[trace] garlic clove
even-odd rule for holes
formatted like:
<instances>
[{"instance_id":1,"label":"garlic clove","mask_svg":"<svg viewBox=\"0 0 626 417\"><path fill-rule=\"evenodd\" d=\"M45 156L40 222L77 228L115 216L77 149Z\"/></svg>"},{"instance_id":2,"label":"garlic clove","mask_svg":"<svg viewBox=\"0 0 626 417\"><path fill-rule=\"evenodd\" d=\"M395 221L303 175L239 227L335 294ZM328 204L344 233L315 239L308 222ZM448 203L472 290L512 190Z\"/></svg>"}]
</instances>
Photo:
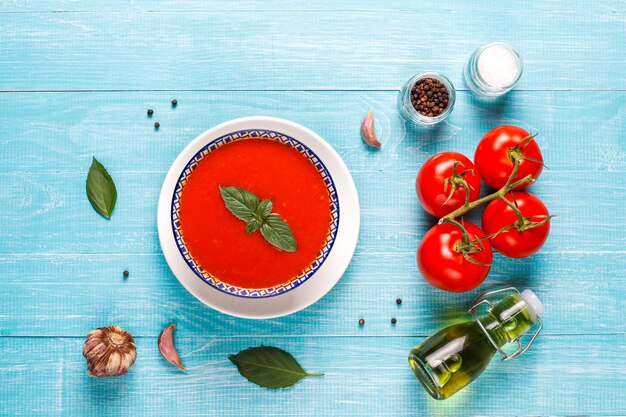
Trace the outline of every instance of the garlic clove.
<instances>
[{"instance_id":1,"label":"garlic clove","mask_svg":"<svg viewBox=\"0 0 626 417\"><path fill-rule=\"evenodd\" d=\"M94 330L88 333L83 348L83 355L86 359L88 367L87 372L89 376L100 377L119 376L125 374L133 365L136 359L136 349L132 335L122 329L118 326L106 326Z\"/></svg>"},{"instance_id":2,"label":"garlic clove","mask_svg":"<svg viewBox=\"0 0 626 417\"><path fill-rule=\"evenodd\" d=\"M176 324L172 324L164 329L161 333L158 339L158 346L159 350L165 359L182 371L186 373L188 372L184 367L177 351L174 344L173 333L176 328Z\"/></svg>"},{"instance_id":3,"label":"garlic clove","mask_svg":"<svg viewBox=\"0 0 626 417\"><path fill-rule=\"evenodd\" d=\"M362 122L361 127L361 134L364 141L367 145L373 147L377 148L381 148L382 144L378 139L374 131L374 118L371 109L366 115Z\"/></svg>"}]
</instances>

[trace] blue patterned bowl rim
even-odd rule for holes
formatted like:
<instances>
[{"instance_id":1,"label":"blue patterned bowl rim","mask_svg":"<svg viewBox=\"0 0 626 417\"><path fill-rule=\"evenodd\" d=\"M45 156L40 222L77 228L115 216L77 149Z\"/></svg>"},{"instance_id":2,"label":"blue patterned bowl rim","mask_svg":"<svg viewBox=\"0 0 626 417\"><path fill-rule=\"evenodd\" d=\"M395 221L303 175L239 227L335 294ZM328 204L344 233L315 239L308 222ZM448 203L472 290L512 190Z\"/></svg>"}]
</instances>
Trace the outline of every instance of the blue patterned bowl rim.
<instances>
[{"instance_id":1,"label":"blue patterned bowl rim","mask_svg":"<svg viewBox=\"0 0 626 417\"><path fill-rule=\"evenodd\" d=\"M336 238L339 222L339 202L335 186L332 177L320 158L308 147L294 138L279 132L269 130L247 129L232 132L215 139L200 149L186 165L177 180L172 199L171 222L176 244L186 263L201 280L212 287L226 294L247 298L266 298L283 294L298 287L312 277L323 264L331 251ZM184 242L180 228L179 214L181 194L187 179L199 162L206 156L221 146L235 141L248 139L249 138L274 140L297 150L311 161L322 177L329 193L331 206L331 222L329 232L320 253L313 263L297 276L286 282L273 287L254 289L238 287L223 282L210 274L191 256Z\"/></svg>"}]
</instances>

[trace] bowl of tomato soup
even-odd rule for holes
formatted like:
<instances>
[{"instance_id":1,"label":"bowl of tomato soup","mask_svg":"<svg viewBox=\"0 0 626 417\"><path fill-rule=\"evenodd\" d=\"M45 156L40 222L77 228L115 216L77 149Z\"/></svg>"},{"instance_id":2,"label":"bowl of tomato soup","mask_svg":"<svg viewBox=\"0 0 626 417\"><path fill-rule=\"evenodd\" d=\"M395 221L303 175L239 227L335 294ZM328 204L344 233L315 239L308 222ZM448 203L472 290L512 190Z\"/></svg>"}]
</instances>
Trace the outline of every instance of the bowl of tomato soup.
<instances>
[{"instance_id":1,"label":"bowl of tomato soup","mask_svg":"<svg viewBox=\"0 0 626 417\"><path fill-rule=\"evenodd\" d=\"M346 270L356 247L360 222L358 197L351 175L336 151L318 135L301 125L282 119L266 117L249 117L226 122L206 131L188 145L175 160L164 181L158 205L158 228L161 247L169 266L182 285L201 301L219 311L236 316L252 318L266 318L286 315L309 306L322 297L336 284Z\"/></svg>"}]
</instances>

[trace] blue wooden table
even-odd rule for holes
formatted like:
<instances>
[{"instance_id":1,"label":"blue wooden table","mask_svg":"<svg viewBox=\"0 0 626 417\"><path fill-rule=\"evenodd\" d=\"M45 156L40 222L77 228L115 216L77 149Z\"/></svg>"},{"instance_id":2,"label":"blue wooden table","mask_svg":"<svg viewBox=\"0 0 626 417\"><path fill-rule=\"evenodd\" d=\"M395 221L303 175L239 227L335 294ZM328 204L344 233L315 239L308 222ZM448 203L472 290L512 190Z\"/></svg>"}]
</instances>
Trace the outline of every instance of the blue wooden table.
<instances>
[{"instance_id":1,"label":"blue wooden table","mask_svg":"<svg viewBox=\"0 0 626 417\"><path fill-rule=\"evenodd\" d=\"M570 2L542 0L519 2L363 1L150 1L64 2L6 0L0 3L0 378L0 415L86 415L371 416L429 415L444 416L626 415L626 31L626 7L623 1ZM169 270L161 254L156 231L156 201L165 172L180 150L201 132L222 121L251 114L289 118L316 131L336 148L354 175L362 205L362 230L354 260L340 283L316 305L289 317L262 321L236 319L210 310L186 292ZM454 149L470 156L483 133L504 122L536 131L548 168L532 189L556 215L546 246L531 259L511 260L497 255L487 283L474 292L454 295L434 289L420 278L415 262L416 245L434 221L419 208L413 182L421 163L437 152ZM546 305L545 329L528 354L507 363L495 362L477 382L446 402L433 401L418 384L407 363L408 350L441 327L463 319L465 309L480 291L510 285L533 288ZM498 102L487 104L475 101L462 82L462 64L477 46L496 39L514 43L523 55L527 68L517 89ZM456 108L448 121L433 130L408 125L397 112L398 89L410 75L430 68L448 75L458 89ZM291 351L308 371L326 373L283 391L265 391L242 378L226 356L262 342ZM134 334L138 347L138 361L127 375L114 379L90 379L81 350L87 331L114 323ZM90 207L83 187L92 156L103 162L117 183L119 199L111 221L102 220ZM176 341L189 374L182 374L160 357L155 340L163 327L177 322ZM379 152L367 150L359 137L359 122L371 107L384 148ZM148 107L156 111L152 120L146 117Z\"/></svg>"}]
</instances>

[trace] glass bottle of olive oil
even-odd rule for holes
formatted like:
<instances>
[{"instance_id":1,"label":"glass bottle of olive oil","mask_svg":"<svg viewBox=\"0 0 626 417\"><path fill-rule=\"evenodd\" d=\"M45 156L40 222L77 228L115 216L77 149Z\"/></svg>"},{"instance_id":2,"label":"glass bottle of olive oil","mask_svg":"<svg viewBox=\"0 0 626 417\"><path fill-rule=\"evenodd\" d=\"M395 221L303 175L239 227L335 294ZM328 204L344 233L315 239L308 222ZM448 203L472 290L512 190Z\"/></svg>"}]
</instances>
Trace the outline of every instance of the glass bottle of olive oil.
<instances>
[{"instance_id":1,"label":"glass bottle of olive oil","mask_svg":"<svg viewBox=\"0 0 626 417\"><path fill-rule=\"evenodd\" d=\"M501 354L504 361L513 358L525 352L536 338L542 326L539 316L543 313L543 306L535 294L527 289L520 293L514 288L507 288L482 294L470 308L474 320L445 328L432 336L411 351L409 358L409 363L420 382L433 398L442 400L448 398L478 377L486 368L497 351ZM522 348L520 338L538 322L538 329L526 347ZM491 304L486 297L495 293L513 292L496 304ZM490 306L485 314L479 316L476 309L481 303ZM507 353L501 348L510 343L517 344L517 349L511 353Z\"/></svg>"}]
</instances>

